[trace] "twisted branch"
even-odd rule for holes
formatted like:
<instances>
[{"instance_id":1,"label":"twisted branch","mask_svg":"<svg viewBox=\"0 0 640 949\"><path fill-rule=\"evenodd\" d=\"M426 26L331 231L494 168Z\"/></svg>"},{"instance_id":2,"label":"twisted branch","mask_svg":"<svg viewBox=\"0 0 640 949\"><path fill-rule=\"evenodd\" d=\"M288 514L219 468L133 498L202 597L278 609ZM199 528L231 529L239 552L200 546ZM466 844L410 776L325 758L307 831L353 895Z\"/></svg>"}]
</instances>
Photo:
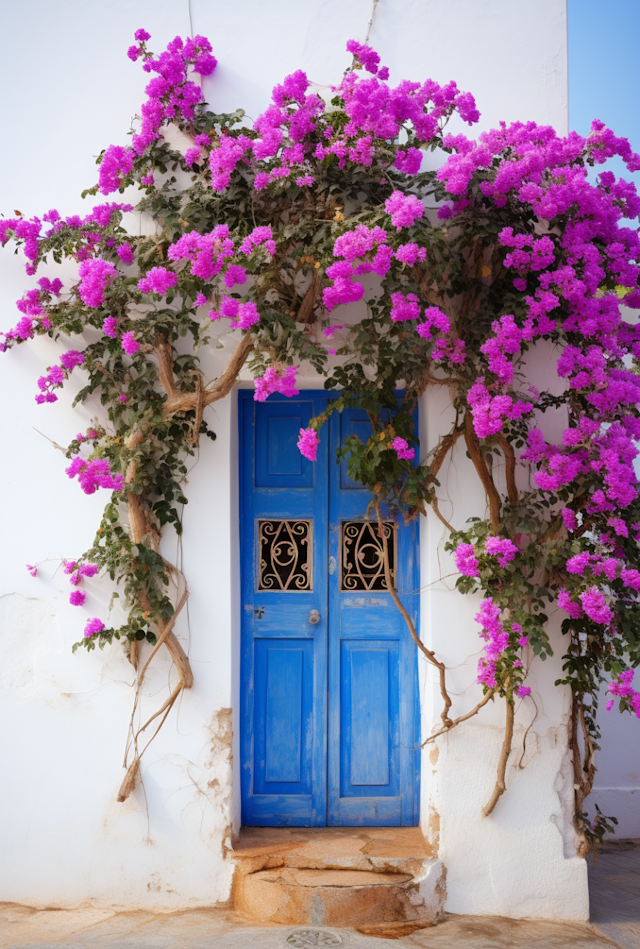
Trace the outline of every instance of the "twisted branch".
<instances>
[{"instance_id":1,"label":"twisted branch","mask_svg":"<svg viewBox=\"0 0 640 949\"><path fill-rule=\"evenodd\" d=\"M378 522L378 532L381 539L383 550L383 561L386 585L394 603L402 615L414 641L427 660L438 669L439 675L440 689L444 704L441 716L444 725L449 727L451 721L448 714L452 701L447 692L445 675L446 671L445 665L436 658L435 653L427 648L416 633L415 627L411 618L401 602L394 587L389 564L388 545L381 513L381 505L379 500L375 500L374 504Z\"/></svg>"},{"instance_id":2,"label":"twisted branch","mask_svg":"<svg viewBox=\"0 0 640 949\"><path fill-rule=\"evenodd\" d=\"M478 438L474 430L471 412L467 412L465 416L465 440L469 454L479 476L489 500L490 519L493 531L498 534L500 530L501 521L500 517L501 507L501 500L490 472L483 458Z\"/></svg>"},{"instance_id":3,"label":"twisted branch","mask_svg":"<svg viewBox=\"0 0 640 949\"><path fill-rule=\"evenodd\" d=\"M174 385L172 347L166 340L160 339L156 341L160 380L168 396L163 408L163 416L165 420L177 413L197 410L200 397L198 392L183 392ZM230 359L224 371L218 378L203 389L201 400L203 408L208 405L225 397L231 391L244 364L253 348L253 340L249 334L245 334Z\"/></svg>"},{"instance_id":4,"label":"twisted branch","mask_svg":"<svg viewBox=\"0 0 640 949\"><path fill-rule=\"evenodd\" d=\"M182 691L193 686L194 679L189 660L173 630L176 620L188 597L186 584L171 619L166 623L157 612L153 613L148 590L143 588L136 591L142 611L150 613L159 633L157 640L143 667L139 670L139 646L135 639L130 646L130 659L137 673L136 689L129 729L130 737L125 754L125 768L130 746L134 746L134 757L120 788L117 799L121 803L128 798L138 779L141 756L156 736ZM167 338L158 333L155 343L159 380L167 396L162 412L165 420L178 412L195 411L192 444L197 442L205 406L225 397L231 390L242 367L253 347L252 337L245 335L235 351L225 370L217 380L205 388L199 375L195 392L183 392L176 387L173 369L173 349ZM134 732L133 721L138 704L145 675L154 657L163 645L167 648L178 673L178 682L160 708L141 726ZM140 495L129 489L127 496L130 538L132 545L142 544L145 537L149 537L151 547L158 552L160 536ZM146 438L149 429L135 428L124 442L131 452ZM161 722L141 752L138 748L138 737L159 717ZM127 468L124 485L131 485L136 475L136 461L132 458ZM168 565L174 573L179 572L172 565Z\"/></svg>"},{"instance_id":5,"label":"twisted branch","mask_svg":"<svg viewBox=\"0 0 640 949\"><path fill-rule=\"evenodd\" d=\"M495 689L489 689L481 701L477 703L473 709L461 716L453 720L447 725L427 738L420 746L422 748L431 743L444 734L446 734L458 725L476 715L493 697L496 691Z\"/></svg>"},{"instance_id":6,"label":"twisted branch","mask_svg":"<svg viewBox=\"0 0 640 949\"><path fill-rule=\"evenodd\" d=\"M511 751L514 725L514 705L506 698L506 716L505 731L497 772L497 778L495 786L491 796L488 802L483 809L484 816L489 816L493 811L500 798L506 789L506 785L505 778L508 759Z\"/></svg>"},{"instance_id":7,"label":"twisted branch","mask_svg":"<svg viewBox=\"0 0 640 949\"><path fill-rule=\"evenodd\" d=\"M138 642L134 640L131 645L130 660L138 673L129 729L130 737L125 754L125 767L130 745L133 744L135 749L134 760L128 769L117 796L119 802L125 801L135 786L139 772L139 766L141 755L155 737L182 690L191 688L193 684L193 675L189 660L173 630L176 620L188 597L186 586L171 619L166 624L157 613L151 617L160 633L153 649L143 667L138 672L139 660ZM162 645L165 645L178 672L178 682L170 696L163 705L146 723L133 734L133 721L138 705L144 678L150 663ZM149 517L140 495L129 492L127 501L129 516L129 528L132 545L141 544L145 534L152 534L151 547L158 548L158 539L149 522ZM139 734L147 728L150 723L162 713L165 713L156 731L143 750L139 753L137 742ZM144 612L153 613L147 589L137 590L138 601ZM130 482L135 474L135 463L132 459L128 467L126 482ZM129 441L134 442L140 433L136 433Z\"/></svg>"},{"instance_id":8,"label":"twisted branch","mask_svg":"<svg viewBox=\"0 0 640 949\"><path fill-rule=\"evenodd\" d=\"M307 324L314 322L314 313L315 307L320 297L322 288L322 279L319 271L316 271L313 276L309 287L304 296L296 317L296 322Z\"/></svg>"},{"instance_id":9,"label":"twisted branch","mask_svg":"<svg viewBox=\"0 0 640 949\"><path fill-rule=\"evenodd\" d=\"M574 819L574 825L577 832L581 837L580 855L584 856L588 852L589 846L582 829L579 825L578 817L583 811L585 799L591 792L596 771L595 760L595 749L584 716L584 706L582 701L575 692L572 692L571 729L569 745L572 754L574 778L574 794L575 798ZM579 727L581 728L584 742L584 761L582 758L578 738Z\"/></svg>"},{"instance_id":10,"label":"twisted branch","mask_svg":"<svg viewBox=\"0 0 640 949\"><path fill-rule=\"evenodd\" d=\"M431 506L434 512L443 525L452 533L454 532L455 528L450 523L442 514L439 508L439 503L437 497L434 495L431 501Z\"/></svg>"},{"instance_id":11,"label":"twisted branch","mask_svg":"<svg viewBox=\"0 0 640 949\"><path fill-rule=\"evenodd\" d=\"M460 427L456 427L452 432L443 437L436 450L432 461L428 470L428 480L435 480L440 469L446 458L447 453L454 447L457 441L462 435L464 430Z\"/></svg>"},{"instance_id":12,"label":"twisted branch","mask_svg":"<svg viewBox=\"0 0 640 949\"><path fill-rule=\"evenodd\" d=\"M449 451L452 450L460 436L463 434L463 429L457 427L442 439L436 450L427 475L427 481L435 481L438 473ZM440 512L438 500L434 492L431 502L431 505L437 517L450 532L454 533L454 528Z\"/></svg>"},{"instance_id":13,"label":"twisted branch","mask_svg":"<svg viewBox=\"0 0 640 949\"><path fill-rule=\"evenodd\" d=\"M517 505L519 498L519 494L517 488L515 475L516 469L516 458L514 450L504 434L500 433L495 437L505 457L507 492L510 504Z\"/></svg>"}]
</instances>

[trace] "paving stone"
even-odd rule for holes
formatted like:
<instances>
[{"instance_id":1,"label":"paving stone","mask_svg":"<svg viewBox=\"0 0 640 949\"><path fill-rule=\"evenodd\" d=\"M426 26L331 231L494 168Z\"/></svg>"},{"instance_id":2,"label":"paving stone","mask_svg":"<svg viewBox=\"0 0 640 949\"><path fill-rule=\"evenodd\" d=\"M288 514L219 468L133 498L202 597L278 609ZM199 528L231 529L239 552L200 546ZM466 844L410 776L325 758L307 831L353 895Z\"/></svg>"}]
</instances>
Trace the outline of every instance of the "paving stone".
<instances>
[{"instance_id":1,"label":"paving stone","mask_svg":"<svg viewBox=\"0 0 640 949\"><path fill-rule=\"evenodd\" d=\"M97 922L88 920L84 910L60 912L56 938L52 939L46 928L53 914L31 910L22 913L0 906L0 948L5 949L322 949L383 949L387 945L405 949L529 949L613 949L610 941L587 924L570 924L551 921L518 921L485 917L448 917L438 925L392 940L361 934L351 929L330 927L250 926L227 910L199 910L168 914L134 913L115 913ZM81 922L84 911L86 926Z\"/></svg>"},{"instance_id":2,"label":"paving stone","mask_svg":"<svg viewBox=\"0 0 640 949\"><path fill-rule=\"evenodd\" d=\"M606 841L595 861L589 857L589 878L592 924L622 949L640 949L640 840Z\"/></svg>"},{"instance_id":3,"label":"paving stone","mask_svg":"<svg viewBox=\"0 0 640 949\"><path fill-rule=\"evenodd\" d=\"M349 928L252 925L228 909L206 909L160 914L145 911L123 912L87 907L74 910L42 910L0 903L0 949L322 949L384 949L385 945L406 949L580 949L640 949L640 896L636 895L640 870L640 840L606 843L595 864L590 857L589 870L593 925L545 920L514 920L491 917L448 916L436 925L391 940L359 933ZM345 834L334 837L336 864L356 855L362 870L380 869L383 862L394 860L393 869L398 870L397 840L390 842L380 835L366 841ZM253 841L258 851L253 854L260 863L268 854L269 845ZM291 842L290 867L298 862L293 852L306 845L299 837Z\"/></svg>"}]
</instances>

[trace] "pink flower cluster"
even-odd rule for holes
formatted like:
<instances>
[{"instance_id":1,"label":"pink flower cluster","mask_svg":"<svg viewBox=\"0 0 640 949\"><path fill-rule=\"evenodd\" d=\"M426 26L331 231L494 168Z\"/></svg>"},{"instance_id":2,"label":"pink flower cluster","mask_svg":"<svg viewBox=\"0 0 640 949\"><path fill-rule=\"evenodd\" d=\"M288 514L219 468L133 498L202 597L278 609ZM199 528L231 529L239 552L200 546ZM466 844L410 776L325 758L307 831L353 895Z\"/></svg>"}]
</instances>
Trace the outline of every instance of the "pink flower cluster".
<instances>
[{"instance_id":1,"label":"pink flower cluster","mask_svg":"<svg viewBox=\"0 0 640 949\"><path fill-rule=\"evenodd\" d=\"M405 227L411 227L417 220L423 216L424 208L422 201L414 195L405 195L400 190L395 190L385 203L385 209L391 217L392 224L398 232Z\"/></svg>"},{"instance_id":2,"label":"pink flower cluster","mask_svg":"<svg viewBox=\"0 0 640 949\"><path fill-rule=\"evenodd\" d=\"M480 633L481 638L485 640L484 656L480 660L478 666L478 682L490 688L496 687L497 683L495 675L496 671L497 661L509 644L509 633L505 630L500 618L500 610L491 597L482 602L480 609L474 620L481 625L482 629Z\"/></svg>"},{"instance_id":3,"label":"pink flower cluster","mask_svg":"<svg viewBox=\"0 0 640 949\"><path fill-rule=\"evenodd\" d=\"M299 390L295 388L297 369L293 366L286 367L282 372L274 367L269 366L262 377L256 377L254 380L255 389L254 400L260 402L264 402L270 394L278 392L287 397L291 397L299 394Z\"/></svg>"},{"instance_id":4,"label":"pink flower cluster","mask_svg":"<svg viewBox=\"0 0 640 949\"><path fill-rule=\"evenodd\" d=\"M139 349L140 345L136 339L134 333L131 331L123 334L122 336L121 343L123 351L128 355L134 355Z\"/></svg>"},{"instance_id":5,"label":"pink flower cluster","mask_svg":"<svg viewBox=\"0 0 640 949\"><path fill-rule=\"evenodd\" d=\"M89 619L85 625L84 632L84 637L89 638L101 632L104 628L104 624L97 616Z\"/></svg>"},{"instance_id":6,"label":"pink flower cluster","mask_svg":"<svg viewBox=\"0 0 640 949\"><path fill-rule=\"evenodd\" d=\"M353 280L354 276L367 273L374 273L384 277L389 271L393 257L393 251L387 244L387 233L382 228L376 227L370 229L364 225L359 225L354 229L337 238L334 244L333 255L337 258L343 258L327 268L326 274L332 281L332 286L323 290L323 303L328 310L332 310L339 305L357 302L364 295L364 286Z\"/></svg>"},{"instance_id":7,"label":"pink flower cluster","mask_svg":"<svg viewBox=\"0 0 640 949\"><path fill-rule=\"evenodd\" d=\"M347 73L337 91L345 101L345 111L350 120L345 129L347 136L365 132L387 140L397 138L401 127L407 123L411 123L420 142L430 142L439 130L440 123L444 124L455 111L470 125L477 123L480 117L471 94L460 92L454 81L442 86L432 80L422 83L404 81L393 90L378 78L360 79L355 70Z\"/></svg>"},{"instance_id":8,"label":"pink flower cluster","mask_svg":"<svg viewBox=\"0 0 640 949\"><path fill-rule=\"evenodd\" d=\"M434 330L443 333L449 333L451 328L449 318L439 308L432 306L425 309L424 313L425 321L416 326L417 333L423 338L428 339L432 339Z\"/></svg>"},{"instance_id":9,"label":"pink flower cluster","mask_svg":"<svg viewBox=\"0 0 640 949\"><path fill-rule=\"evenodd\" d=\"M28 261L26 268L27 275L35 275L39 253L39 239L42 226L42 221L37 217L30 219L20 217L12 219L0 219L0 244L4 245L12 235L19 242L23 242L23 252Z\"/></svg>"},{"instance_id":10,"label":"pink flower cluster","mask_svg":"<svg viewBox=\"0 0 640 949\"><path fill-rule=\"evenodd\" d=\"M500 567L506 567L508 563L512 562L519 551L512 541L494 536L487 536L484 545L486 554L497 558ZM459 571L467 577L479 577L479 562L477 558L475 547L471 544L462 542L458 545L454 553L454 560Z\"/></svg>"},{"instance_id":11,"label":"pink flower cluster","mask_svg":"<svg viewBox=\"0 0 640 949\"><path fill-rule=\"evenodd\" d=\"M110 145L105 151L100 165L99 178L99 189L101 193L107 195L125 186L127 177L132 173L135 155L132 149L126 146Z\"/></svg>"},{"instance_id":12,"label":"pink flower cluster","mask_svg":"<svg viewBox=\"0 0 640 949\"><path fill-rule=\"evenodd\" d=\"M64 561L64 570L65 574L69 575L69 581L75 588L70 595L69 601L71 605L79 606L83 605L86 599L86 592L78 587L82 584L83 577L90 578L95 576L99 571L99 567L94 564L85 564L79 565L74 561Z\"/></svg>"},{"instance_id":13,"label":"pink flower cluster","mask_svg":"<svg viewBox=\"0 0 640 949\"><path fill-rule=\"evenodd\" d=\"M622 580L622 590L615 595L629 605L637 603L637 595L640 591L640 571L633 567L626 567L624 557L624 549L608 534L602 534L600 540L600 550L596 553L586 549L569 558L565 564L568 575L581 579L574 580L571 591L564 588L558 594L558 605L573 618L577 619L586 616L596 623L607 626L613 626L614 614L607 597L611 598L612 591L610 585L616 580ZM622 521L618 526L623 527L622 536L628 536L627 525ZM599 588L598 583L605 585L605 591ZM617 523L617 519L610 519Z\"/></svg>"},{"instance_id":14,"label":"pink flower cluster","mask_svg":"<svg viewBox=\"0 0 640 949\"><path fill-rule=\"evenodd\" d=\"M402 263L414 264L425 259L426 251L414 243L401 245L395 253L388 245L387 232L379 227L369 228L365 225L360 225L336 239L333 250L334 257L341 258L327 268L326 274L332 281L332 285L323 290L323 303L330 312L338 306L360 301L364 293L364 286L352 278L358 275L372 272L384 277L389 272L394 256ZM406 294L398 291L391 294L391 317L394 322L420 319L420 306L418 297L412 293ZM437 307L430 307L425 310L426 321L415 328L423 338L431 339L434 329L447 334L450 330L450 321ZM450 358L458 363L464 361L464 344L451 344L433 358Z\"/></svg>"},{"instance_id":15,"label":"pink flower cluster","mask_svg":"<svg viewBox=\"0 0 640 949\"><path fill-rule=\"evenodd\" d=\"M85 357L81 352L73 350L69 350L61 356L60 361L61 365L56 365L48 368L47 375L39 377L38 382L38 387L40 391L35 397L37 404L49 403L57 401L57 396L53 390L60 388L69 376L75 367L84 363Z\"/></svg>"},{"instance_id":16,"label":"pink flower cluster","mask_svg":"<svg viewBox=\"0 0 640 949\"><path fill-rule=\"evenodd\" d=\"M50 302L52 296L59 296L63 283L57 278L52 281L45 277L38 280L38 287L28 291L16 303L18 310L23 314L16 326L5 333L0 333L0 337L4 337L4 341L0 343L0 351L4 352L14 341L18 340L22 341L33 338L34 333L40 329L49 330L52 324L46 304Z\"/></svg>"},{"instance_id":17,"label":"pink flower cluster","mask_svg":"<svg viewBox=\"0 0 640 949\"><path fill-rule=\"evenodd\" d=\"M166 294L167 290L175 286L178 279L178 275L164 267L160 266L156 266L149 270L144 278L140 279L137 285L139 290L144 293L153 293L162 296Z\"/></svg>"},{"instance_id":18,"label":"pink flower cluster","mask_svg":"<svg viewBox=\"0 0 640 949\"><path fill-rule=\"evenodd\" d=\"M640 693L633 688L632 684L634 676L634 669L629 669L622 672L612 680L608 687L608 691L611 695L616 696L626 701L633 710L637 718L640 718ZM611 710L614 704L614 699L609 699L606 704L607 710Z\"/></svg>"},{"instance_id":19,"label":"pink flower cluster","mask_svg":"<svg viewBox=\"0 0 640 949\"><path fill-rule=\"evenodd\" d=\"M404 294L400 291L391 294L391 305L390 316L393 322L398 322L417 319L420 317L420 302L418 297L414 293ZM423 336L425 334L416 326L419 335Z\"/></svg>"},{"instance_id":20,"label":"pink flower cluster","mask_svg":"<svg viewBox=\"0 0 640 949\"><path fill-rule=\"evenodd\" d=\"M472 413L474 428L478 437L483 438L501 431L505 420L516 420L532 411L533 407L532 403L513 399L511 395L493 394L485 384L485 377L479 377L475 383L470 387L468 394L468 401Z\"/></svg>"},{"instance_id":21,"label":"pink flower cluster","mask_svg":"<svg viewBox=\"0 0 640 949\"><path fill-rule=\"evenodd\" d=\"M385 67L379 68L380 58L379 54L370 47L355 40L349 40L346 45L347 51L351 53L356 60L356 64L360 64L371 74L376 75L383 80L388 79L388 69Z\"/></svg>"},{"instance_id":22,"label":"pink flower cluster","mask_svg":"<svg viewBox=\"0 0 640 949\"><path fill-rule=\"evenodd\" d=\"M499 566L504 567L513 560L518 552L518 548L508 539L503 539L493 536L488 536L485 540L485 550L487 554L497 557Z\"/></svg>"},{"instance_id":23,"label":"pink flower cluster","mask_svg":"<svg viewBox=\"0 0 640 949\"><path fill-rule=\"evenodd\" d=\"M409 242L398 247L395 252L395 258L402 263L406 263L409 266L413 267L419 262L423 262L426 258L426 248L421 248L416 242Z\"/></svg>"},{"instance_id":24,"label":"pink flower cluster","mask_svg":"<svg viewBox=\"0 0 640 949\"><path fill-rule=\"evenodd\" d=\"M254 129L259 135L253 140L243 134L223 136L218 147L211 151L209 159L214 190L222 191L229 186L232 174L240 161L249 166L252 162L263 162L265 170L260 170L261 165L256 165L254 185L257 190L263 190L270 182L289 177L294 168L298 168L304 173L298 176L300 186L308 185L310 176L304 161L311 149L310 143L304 140L316 129L315 119L324 111L324 102L316 95L306 95L309 83L305 74L300 70L285 78L284 82L273 89L272 104L254 122Z\"/></svg>"},{"instance_id":25,"label":"pink flower cluster","mask_svg":"<svg viewBox=\"0 0 640 949\"><path fill-rule=\"evenodd\" d=\"M316 461L319 439L316 431L310 428L304 429L301 428L297 444L297 446L303 456L312 461Z\"/></svg>"},{"instance_id":26,"label":"pink flower cluster","mask_svg":"<svg viewBox=\"0 0 640 949\"><path fill-rule=\"evenodd\" d=\"M156 73L145 88L147 98L141 107L142 122L138 132L132 136L132 147L112 145L105 151L100 165L99 186L101 193L108 194L121 188L132 171L134 162L154 142L161 137L159 129L165 122L179 118L187 122L193 119L195 106L204 100L199 85L187 79L189 66L202 75L211 75L217 64L209 42L204 36L195 36L184 41L178 36L168 44L167 49L156 58L146 49L146 41L151 37L145 30L138 30L135 35L138 44L129 48L128 57L134 61L142 56L144 71Z\"/></svg>"},{"instance_id":27,"label":"pink flower cluster","mask_svg":"<svg viewBox=\"0 0 640 949\"><path fill-rule=\"evenodd\" d=\"M256 227L242 242L237 251L235 243L229 236L229 229L227 225L218 225L210 233L200 234L196 231L191 231L185 234L169 247L167 255L171 261L189 260L191 274L209 283L222 272L225 285L229 289L238 284L245 284L247 277L247 272L244 266L231 262L238 253L246 257L263 245L270 257L276 254L276 248L271 228L267 226Z\"/></svg>"},{"instance_id":28,"label":"pink flower cluster","mask_svg":"<svg viewBox=\"0 0 640 949\"><path fill-rule=\"evenodd\" d=\"M11 237L19 244L23 242L23 250L29 262L26 269L29 276L35 273L41 253L40 245L44 239L53 240L59 235L60 246L65 245L70 241L75 245L75 257L80 262L94 256L101 245L106 251L115 248L123 262L131 263L133 259L133 251L128 243L116 244L121 238L114 235L114 214L133 210L131 205L112 202L95 206L90 213L84 217L73 215L63 220L57 210L52 209L45 214L42 219L35 217L31 220L21 218L0 220L0 243L4 245ZM48 293L58 294L62 285L60 281L44 278L37 283ZM33 304L33 296L37 291L28 292L23 300L26 307ZM41 234L43 222L51 225L44 235Z\"/></svg>"},{"instance_id":29,"label":"pink flower cluster","mask_svg":"<svg viewBox=\"0 0 640 949\"><path fill-rule=\"evenodd\" d=\"M113 264L101 258L83 260L79 267L80 282L78 292L84 304L95 309L103 304L106 285L116 276L117 270Z\"/></svg>"},{"instance_id":30,"label":"pink flower cluster","mask_svg":"<svg viewBox=\"0 0 640 949\"><path fill-rule=\"evenodd\" d=\"M203 160L203 149L209 149L211 145L211 139L208 134L204 133L196 136L194 140L195 145L186 150L184 157L184 162L187 167L191 167L194 164L201 164Z\"/></svg>"},{"instance_id":31,"label":"pink flower cluster","mask_svg":"<svg viewBox=\"0 0 640 949\"><path fill-rule=\"evenodd\" d=\"M395 450L395 451L399 460L412 460L415 456L415 448L410 448L406 439L399 436L396 436L390 444L390 447Z\"/></svg>"},{"instance_id":32,"label":"pink flower cluster","mask_svg":"<svg viewBox=\"0 0 640 949\"><path fill-rule=\"evenodd\" d=\"M69 478L77 477L81 487L85 494L91 495L100 487L114 491L122 490L124 486L124 480L122 474L118 473L114 475L110 472L108 460L97 458L87 461L78 456L74 458L65 471Z\"/></svg>"},{"instance_id":33,"label":"pink flower cluster","mask_svg":"<svg viewBox=\"0 0 640 949\"><path fill-rule=\"evenodd\" d=\"M213 309L209 311L209 318L215 321L223 317L231 320L230 329L240 329L245 331L260 321L260 315L255 305L252 301L241 303L237 298L224 296L221 299L219 310Z\"/></svg>"},{"instance_id":34,"label":"pink flower cluster","mask_svg":"<svg viewBox=\"0 0 640 949\"><path fill-rule=\"evenodd\" d=\"M632 152L626 140L617 138L598 121L587 138L574 134L562 139L552 129L518 123L482 134L477 144L460 137L444 140L455 152L438 174L454 199L453 213L461 213L476 200L467 190L475 171L492 169L480 186L484 201L501 206L510 198L544 223L565 216L562 227L545 234L518 233L512 227L504 228L498 238L507 250L503 264L515 272L514 286L519 292L533 291L524 298L528 309L523 320L507 314L493 324L494 335L481 346L490 379L477 382L469 393L477 435L484 438L501 430L505 422L520 418L529 408L507 391L513 380L513 362L525 345L560 328L573 337L558 359L558 373L590 406L564 434L562 447L547 445L539 431L530 432L528 449L522 457L538 466L534 481L542 491L554 491L586 478L593 484L587 514L617 514L638 497L638 483L633 468L640 423L634 412L640 400L640 384L624 359L640 354L640 331L622 319L621 306L640 306L640 241L635 230L622 226L622 219L638 216L640 203L634 187L605 170L593 186L587 179L586 161L598 164L615 154L620 156L631 171L640 169L640 157ZM574 615L583 610L598 623L608 619L611 609L589 590L582 593L580 603L571 601L566 590L562 598ZM600 290L607 282L632 289L621 301L615 293ZM577 529L575 514L568 511L562 515L568 530ZM564 313L562 326L558 328L558 312Z\"/></svg>"},{"instance_id":35,"label":"pink flower cluster","mask_svg":"<svg viewBox=\"0 0 640 949\"><path fill-rule=\"evenodd\" d=\"M341 258L327 268L326 274L332 281L332 285L323 290L323 303L330 312L338 306L360 301L364 294L364 286L352 278L358 275L372 272L384 277L389 272L394 258L411 266L426 258L426 250L415 243L401 244L395 252L388 245L387 232L379 227L369 228L365 225L357 225L355 229L336 239L333 250L334 257ZM417 320L421 315L419 298L414 294L397 291L391 294L390 316L394 322ZM432 340L434 332L448 334L451 330L450 319L438 307L427 307L424 312L425 321L416 325L416 330L422 338ZM445 360L452 364L465 362L465 344L462 340L437 338L431 357L437 361Z\"/></svg>"},{"instance_id":36,"label":"pink flower cluster","mask_svg":"<svg viewBox=\"0 0 640 949\"><path fill-rule=\"evenodd\" d=\"M591 485L587 515L603 515L602 530L607 526L624 538L627 529L623 512L638 496L638 483L633 466L640 427L636 406L640 403L640 383L628 360L640 355L640 330L623 319L622 306L640 306L640 241L637 231L623 225L623 220L638 217L640 201L633 185L604 170L594 186L587 180L587 163L600 164L613 155L620 156L631 172L640 169L640 156L633 153L627 140L616 137L598 121L586 138L573 133L562 139L550 128L518 123L482 134L476 144L461 136L444 140L455 152L438 174L453 198L453 213L461 213L476 200L503 206L510 199L543 222L553 222L549 232L524 233L507 226L498 237L505 250L504 265L515 273L514 287L525 295L527 309L524 319L508 315L493 323L494 335L481 346L490 379L481 378L468 393L477 434L484 438L501 430L505 422L521 417L528 409L508 391L514 377L513 362L525 345L558 329L572 336L558 359L558 373L580 396L587 408L573 413L572 426L563 433L563 446L548 445L539 431L530 431L523 459L536 465L535 482L539 490L551 492L585 482ZM568 573L579 571L588 562L593 583L573 600L567 589L560 592L559 604L575 618L586 615L596 623L610 625L614 614L601 587L617 575L632 576L623 561L579 555L569 560ZM468 189L474 173L480 169L489 176L480 184L481 199L473 198ZM561 513L567 530L575 531L579 525L574 511L567 508ZM615 285L632 289L623 299L601 287ZM562 227L552 227L562 214Z\"/></svg>"},{"instance_id":37,"label":"pink flower cluster","mask_svg":"<svg viewBox=\"0 0 640 949\"><path fill-rule=\"evenodd\" d=\"M117 338L117 332L118 322L116 317L110 316L105 318L103 322L103 333L107 336L111 338Z\"/></svg>"},{"instance_id":38,"label":"pink flower cluster","mask_svg":"<svg viewBox=\"0 0 640 949\"><path fill-rule=\"evenodd\" d=\"M465 542L458 544L454 554L454 559L457 569L464 575L470 577L479 577L479 563L475 554L475 549L473 545Z\"/></svg>"},{"instance_id":39,"label":"pink flower cluster","mask_svg":"<svg viewBox=\"0 0 640 949\"><path fill-rule=\"evenodd\" d=\"M614 619L614 614L606 599L605 595L596 585L592 585L578 595L579 602L573 599L569 591L563 588L559 591L557 601L560 608L573 618L576 619L586 616L594 622L609 627ZM606 570L602 574L606 576Z\"/></svg>"},{"instance_id":40,"label":"pink flower cluster","mask_svg":"<svg viewBox=\"0 0 640 949\"><path fill-rule=\"evenodd\" d=\"M89 428L86 433L87 434L79 433L76 435L76 439L80 444L88 440L96 440L99 436L99 432L94 428Z\"/></svg>"},{"instance_id":41,"label":"pink flower cluster","mask_svg":"<svg viewBox=\"0 0 640 949\"><path fill-rule=\"evenodd\" d=\"M464 341L459 339L444 339L440 338L435 341L432 353L432 359L437 362L446 361L452 366L464 363L466 358L466 345Z\"/></svg>"},{"instance_id":42,"label":"pink flower cluster","mask_svg":"<svg viewBox=\"0 0 640 949\"><path fill-rule=\"evenodd\" d=\"M315 94L307 95L309 84L306 74L298 69L273 90L272 103L253 125L259 137L252 139L241 133L223 135L218 146L212 149L209 159L214 190L223 190L229 186L232 174L240 164L255 167L254 187L262 191L271 183L294 175L297 187L310 186L314 180L315 164L335 156L341 169L349 162L369 167L374 161L376 139L397 140L402 127L411 124L417 136L418 144L431 142L455 111L469 124L477 123L479 116L472 95L459 91L454 82L441 86L432 80L422 83L403 82L393 90L387 85L388 69L379 67L379 55L368 46L352 40L347 43L347 50L355 56L354 65L334 92L342 99L349 122L338 132L329 124L324 126L320 142L318 118L325 110L324 102ZM407 174L415 174L420 168L422 153L418 147L396 148L395 168ZM393 200L399 226L408 226L406 222L418 216L417 198L413 197L401 204L398 198ZM365 79L360 74L361 64L371 75Z\"/></svg>"}]
</instances>

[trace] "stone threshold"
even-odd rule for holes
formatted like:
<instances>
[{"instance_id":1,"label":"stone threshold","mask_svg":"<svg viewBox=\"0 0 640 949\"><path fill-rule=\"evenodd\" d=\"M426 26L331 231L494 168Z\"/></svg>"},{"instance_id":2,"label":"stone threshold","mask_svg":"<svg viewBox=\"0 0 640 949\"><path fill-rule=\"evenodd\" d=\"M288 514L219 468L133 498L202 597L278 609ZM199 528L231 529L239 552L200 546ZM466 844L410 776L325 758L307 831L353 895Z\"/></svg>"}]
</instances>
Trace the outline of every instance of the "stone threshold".
<instances>
[{"instance_id":1,"label":"stone threshold","mask_svg":"<svg viewBox=\"0 0 640 949\"><path fill-rule=\"evenodd\" d=\"M243 827L233 851L229 854L236 863L233 892L233 909L249 918L274 924L377 926L400 922L409 932L411 920L416 929L434 920L434 909L423 898L421 884L429 868L435 861L418 827L357 827L291 828Z\"/></svg>"},{"instance_id":2,"label":"stone threshold","mask_svg":"<svg viewBox=\"0 0 640 949\"><path fill-rule=\"evenodd\" d=\"M247 873L279 867L312 869L357 870L384 873L418 873L422 867L423 861L437 856L426 843L419 827L330 827L308 828L273 827L242 827L236 845L229 855L233 858L240 872Z\"/></svg>"}]
</instances>

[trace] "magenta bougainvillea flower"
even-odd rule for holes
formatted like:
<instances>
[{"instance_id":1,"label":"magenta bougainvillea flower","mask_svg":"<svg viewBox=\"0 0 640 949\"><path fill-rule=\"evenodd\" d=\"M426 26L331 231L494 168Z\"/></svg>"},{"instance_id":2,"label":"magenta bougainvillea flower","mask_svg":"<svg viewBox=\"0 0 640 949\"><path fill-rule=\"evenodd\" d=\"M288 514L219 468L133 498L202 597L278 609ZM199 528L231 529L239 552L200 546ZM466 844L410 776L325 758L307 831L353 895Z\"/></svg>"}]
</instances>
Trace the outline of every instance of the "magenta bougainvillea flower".
<instances>
[{"instance_id":1,"label":"magenta bougainvillea flower","mask_svg":"<svg viewBox=\"0 0 640 949\"><path fill-rule=\"evenodd\" d=\"M84 629L84 637L88 638L96 635L104 629L104 624L98 617L93 617L88 620Z\"/></svg>"},{"instance_id":2,"label":"magenta bougainvillea flower","mask_svg":"<svg viewBox=\"0 0 640 949\"><path fill-rule=\"evenodd\" d=\"M316 431L308 428L306 429L300 429L300 433L298 439L297 446L304 457L311 461L316 461L319 439Z\"/></svg>"}]
</instances>

